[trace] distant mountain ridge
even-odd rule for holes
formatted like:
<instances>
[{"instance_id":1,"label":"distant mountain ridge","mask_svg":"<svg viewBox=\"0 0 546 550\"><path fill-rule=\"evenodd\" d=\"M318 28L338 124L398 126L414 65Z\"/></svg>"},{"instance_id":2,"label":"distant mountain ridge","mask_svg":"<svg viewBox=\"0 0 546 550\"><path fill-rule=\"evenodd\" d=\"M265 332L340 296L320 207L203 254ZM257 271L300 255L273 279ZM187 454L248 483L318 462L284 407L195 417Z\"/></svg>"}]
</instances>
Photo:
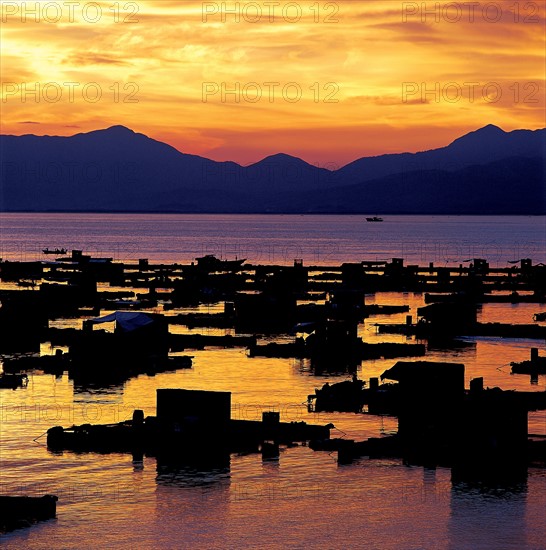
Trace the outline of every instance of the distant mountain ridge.
<instances>
[{"instance_id":1,"label":"distant mountain ridge","mask_svg":"<svg viewBox=\"0 0 546 550\"><path fill-rule=\"evenodd\" d=\"M121 126L63 137L56 136L0 135L0 211L125 211L255 213L279 212L316 213L321 212L443 214L546 214L546 129L505 132L497 126L489 125L457 139L446 147L417 153L403 153L361 158L335 171L313 166L298 158L283 154L273 155L247 167L231 162L218 162L195 155L181 153L173 147Z\"/></svg>"}]
</instances>

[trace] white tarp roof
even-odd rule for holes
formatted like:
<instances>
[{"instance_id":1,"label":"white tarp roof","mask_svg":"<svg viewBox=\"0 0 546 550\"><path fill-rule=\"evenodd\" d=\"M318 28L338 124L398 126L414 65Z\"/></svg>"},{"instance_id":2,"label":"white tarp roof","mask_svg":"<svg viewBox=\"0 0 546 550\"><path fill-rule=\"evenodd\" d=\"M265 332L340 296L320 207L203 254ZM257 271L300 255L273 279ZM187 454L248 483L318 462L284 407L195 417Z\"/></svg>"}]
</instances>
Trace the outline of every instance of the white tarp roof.
<instances>
[{"instance_id":1,"label":"white tarp roof","mask_svg":"<svg viewBox=\"0 0 546 550\"><path fill-rule=\"evenodd\" d=\"M114 312L114 313L98 318L92 319L92 324L100 324L115 321L124 331L129 332L150 324L154 322L154 320L146 314L138 312Z\"/></svg>"}]
</instances>

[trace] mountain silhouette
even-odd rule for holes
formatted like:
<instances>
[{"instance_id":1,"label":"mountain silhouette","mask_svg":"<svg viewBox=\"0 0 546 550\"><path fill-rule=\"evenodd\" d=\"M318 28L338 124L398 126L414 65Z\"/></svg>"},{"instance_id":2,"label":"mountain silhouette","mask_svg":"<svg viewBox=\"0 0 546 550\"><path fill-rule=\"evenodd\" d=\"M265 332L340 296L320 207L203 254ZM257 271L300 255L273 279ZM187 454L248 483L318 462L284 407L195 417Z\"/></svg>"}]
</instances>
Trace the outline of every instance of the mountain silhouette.
<instances>
[{"instance_id":1,"label":"mountain silhouette","mask_svg":"<svg viewBox=\"0 0 546 550\"><path fill-rule=\"evenodd\" d=\"M175 212L326 212L546 214L545 180L546 130L518 130L507 133L492 124L456 139L447 147L416 153L392 154L361 158L335 171L314 166L296 157L280 153L269 156L249 166L242 166L234 162L217 162L195 155L183 153L171 146L121 126L63 137L53 136L0 136L0 211L142 211Z\"/></svg>"},{"instance_id":2,"label":"mountain silhouette","mask_svg":"<svg viewBox=\"0 0 546 550\"><path fill-rule=\"evenodd\" d=\"M542 158L513 157L482 165L473 165L456 171L438 170L422 170L392 175L354 185L332 189L310 198L301 194L293 197L290 211L312 213L345 213L386 212L400 214L507 215L546 214L545 185L546 164ZM361 205L366 205L366 210L362 209Z\"/></svg>"}]
</instances>

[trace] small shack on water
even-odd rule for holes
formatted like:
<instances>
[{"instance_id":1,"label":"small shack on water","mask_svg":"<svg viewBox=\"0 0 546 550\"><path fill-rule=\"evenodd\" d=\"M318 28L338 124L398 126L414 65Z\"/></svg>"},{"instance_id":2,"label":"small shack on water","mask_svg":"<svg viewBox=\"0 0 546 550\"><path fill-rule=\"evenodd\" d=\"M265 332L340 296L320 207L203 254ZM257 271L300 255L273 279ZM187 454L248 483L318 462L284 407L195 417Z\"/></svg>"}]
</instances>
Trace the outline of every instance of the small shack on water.
<instances>
[{"instance_id":1,"label":"small shack on water","mask_svg":"<svg viewBox=\"0 0 546 550\"><path fill-rule=\"evenodd\" d=\"M162 359L167 360L169 348L169 340L168 325L163 316L150 313L117 311L103 317L87 320L83 324L83 329L76 340L70 347L70 353L75 373L83 374L87 370L91 369L90 374L97 375L102 371L107 372L130 369L134 366L144 364L152 360ZM102 329L94 330L95 326L101 326L110 323L114 323L114 331L108 332Z\"/></svg>"}]
</instances>

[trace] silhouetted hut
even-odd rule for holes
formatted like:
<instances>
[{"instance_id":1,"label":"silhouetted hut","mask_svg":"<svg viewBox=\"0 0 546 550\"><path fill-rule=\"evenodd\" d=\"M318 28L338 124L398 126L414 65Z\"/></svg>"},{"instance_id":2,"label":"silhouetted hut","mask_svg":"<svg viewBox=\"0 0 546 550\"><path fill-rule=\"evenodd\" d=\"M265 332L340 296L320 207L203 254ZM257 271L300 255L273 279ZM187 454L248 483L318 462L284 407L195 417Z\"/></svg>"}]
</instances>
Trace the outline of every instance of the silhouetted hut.
<instances>
[{"instance_id":1,"label":"silhouetted hut","mask_svg":"<svg viewBox=\"0 0 546 550\"><path fill-rule=\"evenodd\" d=\"M438 464L449 460L450 446L462 408L465 393L464 382L464 364L419 361L415 362L400 361L381 375L382 379L394 380L399 382L398 402L399 432L405 458L413 462Z\"/></svg>"}]
</instances>

